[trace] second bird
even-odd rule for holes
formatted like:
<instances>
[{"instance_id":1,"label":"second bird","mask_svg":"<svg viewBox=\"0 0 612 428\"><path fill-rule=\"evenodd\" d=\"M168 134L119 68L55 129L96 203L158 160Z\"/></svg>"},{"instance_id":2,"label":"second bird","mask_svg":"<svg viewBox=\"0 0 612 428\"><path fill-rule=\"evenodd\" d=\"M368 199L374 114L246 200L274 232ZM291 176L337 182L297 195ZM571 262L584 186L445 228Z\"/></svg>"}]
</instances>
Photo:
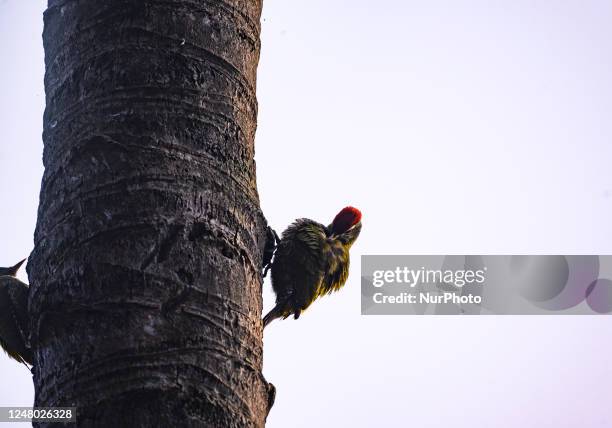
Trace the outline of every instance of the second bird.
<instances>
[{"instance_id":1,"label":"second bird","mask_svg":"<svg viewBox=\"0 0 612 428\"><path fill-rule=\"evenodd\" d=\"M10 357L19 362L32 365L33 358L31 349L26 345L29 334L29 323L27 306L28 300L28 285L15 278L16 273L25 260L23 260L11 268L0 268L0 346Z\"/></svg>"},{"instance_id":2,"label":"second bird","mask_svg":"<svg viewBox=\"0 0 612 428\"><path fill-rule=\"evenodd\" d=\"M319 297L340 289L348 278L350 259L349 250L361 232L361 212L353 207L346 207L338 213L331 224L327 226L309 219L298 219L284 231L276 250L271 268L273 289L276 295L276 305L264 318L264 327L277 318L286 318L292 314L295 319Z\"/></svg>"}]
</instances>

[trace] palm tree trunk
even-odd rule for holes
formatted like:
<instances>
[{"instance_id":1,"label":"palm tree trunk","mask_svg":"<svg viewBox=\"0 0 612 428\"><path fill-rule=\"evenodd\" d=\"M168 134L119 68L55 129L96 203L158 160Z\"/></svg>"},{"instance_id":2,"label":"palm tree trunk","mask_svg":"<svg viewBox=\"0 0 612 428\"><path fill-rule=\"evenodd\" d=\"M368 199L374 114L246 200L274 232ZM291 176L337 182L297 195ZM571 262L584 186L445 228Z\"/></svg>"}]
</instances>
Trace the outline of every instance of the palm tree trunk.
<instances>
[{"instance_id":1,"label":"palm tree trunk","mask_svg":"<svg viewBox=\"0 0 612 428\"><path fill-rule=\"evenodd\" d=\"M49 0L44 23L46 109L44 119L44 172L33 254L28 267L31 283L32 346L35 354L35 406L76 406L78 426L195 426L226 427L263 426L268 409L269 386L262 375L261 260L265 237L265 220L261 212L256 186L254 150L257 110L255 91L259 50L261 0Z\"/></svg>"}]
</instances>

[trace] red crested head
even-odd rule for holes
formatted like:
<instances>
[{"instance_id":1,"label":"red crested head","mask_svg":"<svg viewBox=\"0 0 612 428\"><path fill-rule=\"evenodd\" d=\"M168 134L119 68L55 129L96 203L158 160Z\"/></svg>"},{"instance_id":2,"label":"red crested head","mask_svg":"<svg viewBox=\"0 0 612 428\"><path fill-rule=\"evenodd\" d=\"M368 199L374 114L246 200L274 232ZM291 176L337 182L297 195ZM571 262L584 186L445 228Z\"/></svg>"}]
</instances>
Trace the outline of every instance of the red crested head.
<instances>
[{"instance_id":1,"label":"red crested head","mask_svg":"<svg viewBox=\"0 0 612 428\"><path fill-rule=\"evenodd\" d=\"M337 234L341 234L346 232L352 227L361 221L362 214L358 209L350 206L343 209L337 214L332 223L332 233Z\"/></svg>"}]
</instances>

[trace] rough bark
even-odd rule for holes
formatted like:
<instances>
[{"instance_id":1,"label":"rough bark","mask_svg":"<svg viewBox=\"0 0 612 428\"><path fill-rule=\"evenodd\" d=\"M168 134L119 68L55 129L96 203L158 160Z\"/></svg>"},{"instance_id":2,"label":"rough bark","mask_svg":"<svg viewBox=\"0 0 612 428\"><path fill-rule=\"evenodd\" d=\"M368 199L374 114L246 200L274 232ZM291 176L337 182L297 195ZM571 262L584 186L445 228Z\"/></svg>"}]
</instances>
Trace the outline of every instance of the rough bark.
<instances>
[{"instance_id":1,"label":"rough bark","mask_svg":"<svg viewBox=\"0 0 612 428\"><path fill-rule=\"evenodd\" d=\"M261 283L260 266L265 237L265 220L260 210L255 177L254 144L257 110L255 91L259 47L261 0L49 0L44 22L46 110L44 117L44 172L34 248L28 268L31 283L30 306L35 367L36 406L77 406L78 426L195 426L228 427L263 426L268 408L268 386L262 375Z\"/></svg>"}]
</instances>

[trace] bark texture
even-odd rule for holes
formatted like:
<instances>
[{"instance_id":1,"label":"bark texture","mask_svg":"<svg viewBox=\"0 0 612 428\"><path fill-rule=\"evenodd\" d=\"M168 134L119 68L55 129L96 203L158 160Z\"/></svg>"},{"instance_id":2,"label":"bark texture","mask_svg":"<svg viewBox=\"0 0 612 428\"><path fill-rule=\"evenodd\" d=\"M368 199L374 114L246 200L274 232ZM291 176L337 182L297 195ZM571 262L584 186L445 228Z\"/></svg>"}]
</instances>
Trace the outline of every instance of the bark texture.
<instances>
[{"instance_id":1,"label":"bark texture","mask_svg":"<svg viewBox=\"0 0 612 428\"><path fill-rule=\"evenodd\" d=\"M77 406L78 426L199 426L222 427L263 426L268 408L269 387L262 375L261 282L261 255L265 242L265 220L260 210L255 177L254 145L257 111L255 91L259 49L261 0L49 0L44 23L46 109L44 119L44 172L33 255L27 267L31 283L30 307L35 365L34 376L37 406Z\"/></svg>"}]
</instances>

